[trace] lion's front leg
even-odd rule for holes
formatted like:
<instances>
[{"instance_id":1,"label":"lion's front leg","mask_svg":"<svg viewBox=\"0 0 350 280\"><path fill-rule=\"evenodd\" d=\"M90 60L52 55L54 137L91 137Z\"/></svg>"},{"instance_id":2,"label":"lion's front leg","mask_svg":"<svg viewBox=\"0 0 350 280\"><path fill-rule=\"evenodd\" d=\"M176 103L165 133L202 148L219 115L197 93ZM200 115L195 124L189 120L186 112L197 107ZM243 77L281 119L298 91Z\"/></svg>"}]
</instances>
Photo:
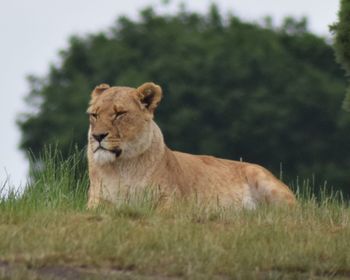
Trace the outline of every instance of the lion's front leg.
<instances>
[{"instance_id":1,"label":"lion's front leg","mask_svg":"<svg viewBox=\"0 0 350 280\"><path fill-rule=\"evenodd\" d=\"M101 202L102 196L101 198L102 192L102 182L101 182L99 174L94 170L93 170L90 165L89 172L90 184L88 193L88 197L87 208L90 209L96 208Z\"/></svg>"},{"instance_id":2,"label":"lion's front leg","mask_svg":"<svg viewBox=\"0 0 350 280\"><path fill-rule=\"evenodd\" d=\"M88 193L88 197L87 208L89 209L93 209L97 207L100 203L100 197L99 192L100 194L100 189L97 184L97 186L93 184L90 184L89 190Z\"/></svg>"}]
</instances>

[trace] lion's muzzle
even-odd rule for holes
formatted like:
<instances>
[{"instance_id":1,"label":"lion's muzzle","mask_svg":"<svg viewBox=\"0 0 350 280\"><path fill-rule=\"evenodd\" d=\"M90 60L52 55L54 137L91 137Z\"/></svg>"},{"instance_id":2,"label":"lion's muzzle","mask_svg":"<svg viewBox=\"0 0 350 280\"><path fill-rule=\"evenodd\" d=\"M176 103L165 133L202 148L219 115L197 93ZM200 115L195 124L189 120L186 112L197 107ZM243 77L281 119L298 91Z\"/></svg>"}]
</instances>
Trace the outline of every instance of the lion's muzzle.
<instances>
[{"instance_id":1,"label":"lion's muzzle","mask_svg":"<svg viewBox=\"0 0 350 280\"><path fill-rule=\"evenodd\" d=\"M122 151L119 147L117 147L112 150L110 151L114 153L116 157L119 157L121 155Z\"/></svg>"}]
</instances>

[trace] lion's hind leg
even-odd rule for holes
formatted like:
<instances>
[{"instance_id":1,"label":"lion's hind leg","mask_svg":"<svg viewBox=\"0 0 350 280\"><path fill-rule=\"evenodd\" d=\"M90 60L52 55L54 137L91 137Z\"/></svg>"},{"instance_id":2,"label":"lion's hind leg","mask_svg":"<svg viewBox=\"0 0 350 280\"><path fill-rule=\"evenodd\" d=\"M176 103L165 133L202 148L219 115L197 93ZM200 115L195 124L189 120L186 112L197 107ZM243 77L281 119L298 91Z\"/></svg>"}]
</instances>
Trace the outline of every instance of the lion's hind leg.
<instances>
[{"instance_id":1,"label":"lion's hind leg","mask_svg":"<svg viewBox=\"0 0 350 280\"><path fill-rule=\"evenodd\" d=\"M264 168L258 165L250 164L245 167L245 172L246 178L248 182L250 192L252 196L257 203L262 203L292 206L295 205L296 201L295 197L291 190L283 182L279 180L270 172Z\"/></svg>"}]
</instances>

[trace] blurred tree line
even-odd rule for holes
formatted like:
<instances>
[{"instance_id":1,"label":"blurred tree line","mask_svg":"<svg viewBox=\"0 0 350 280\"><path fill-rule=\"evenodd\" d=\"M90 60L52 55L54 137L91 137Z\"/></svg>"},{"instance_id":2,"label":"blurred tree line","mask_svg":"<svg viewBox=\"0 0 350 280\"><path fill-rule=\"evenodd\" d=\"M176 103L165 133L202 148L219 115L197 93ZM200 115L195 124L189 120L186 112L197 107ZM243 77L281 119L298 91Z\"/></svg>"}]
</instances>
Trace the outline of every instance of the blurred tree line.
<instances>
[{"instance_id":1,"label":"blurred tree line","mask_svg":"<svg viewBox=\"0 0 350 280\"><path fill-rule=\"evenodd\" d=\"M335 52L337 60L342 66L346 72L348 79L350 76L350 0L340 0L340 10L338 14L338 22L332 25L331 29L335 34L335 40L334 44ZM344 101L344 109L350 111L350 86L348 86L346 92L346 97Z\"/></svg>"},{"instance_id":2,"label":"blurred tree line","mask_svg":"<svg viewBox=\"0 0 350 280\"><path fill-rule=\"evenodd\" d=\"M280 27L272 26L270 18L261 24L247 23L232 15L222 16L213 5L206 14L191 13L184 8L174 15L159 15L150 7L142 11L138 20L122 17L107 31L94 34L72 37L68 48L60 52L60 65L52 65L48 74L44 77L30 76L30 90L26 100L30 109L20 117L18 123L22 133L21 148L26 152L29 148L36 156L48 144L57 143L66 156L76 143L82 149L87 143L88 119L85 113L92 88L102 82L114 85L124 85L136 87L146 81L153 81L162 86L165 95L154 117L164 133L166 142L170 148L197 154L208 154L231 159L259 163L273 171L277 176L282 162L285 181L314 177L318 186L326 180L327 184L347 191L350 183L350 115L341 109L346 83L343 72L335 61L332 48L326 40L309 32L306 19L296 20L288 17Z\"/></svg>"}]
</instances>

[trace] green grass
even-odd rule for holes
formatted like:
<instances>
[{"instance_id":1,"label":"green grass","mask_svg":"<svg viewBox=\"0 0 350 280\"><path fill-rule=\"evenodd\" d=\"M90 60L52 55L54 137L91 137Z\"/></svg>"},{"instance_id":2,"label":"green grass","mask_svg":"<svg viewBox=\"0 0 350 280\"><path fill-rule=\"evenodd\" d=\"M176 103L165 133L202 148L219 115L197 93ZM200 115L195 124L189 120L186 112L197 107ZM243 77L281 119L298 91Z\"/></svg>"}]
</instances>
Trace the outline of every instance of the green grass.
<instances>
[{"instance_id":1,"label":"green grass","mask_svg":"<svg viewBox=\"0 0 350 280\"><path fill-rule=\"evenodd\" d=\"M298 196L299 205L294 209L273 208L263 207L255 211L241 211L204 206L197 203L178 201L171 209L157 209L154 196L146 193L137 195L113 207L86 210L86 187L88 183L86 174L79 178L83 158L81 153L63 161L57 153L52 152L44 156L45 170L33 174L34 179L23 194L10 193L0 200L0 279L79 279L159 279L323 279L350 279L350 209L339 194L327 194L324 190L318 198L314 196L307 186L299 187Z\"/></svg>"}]
</instances>

